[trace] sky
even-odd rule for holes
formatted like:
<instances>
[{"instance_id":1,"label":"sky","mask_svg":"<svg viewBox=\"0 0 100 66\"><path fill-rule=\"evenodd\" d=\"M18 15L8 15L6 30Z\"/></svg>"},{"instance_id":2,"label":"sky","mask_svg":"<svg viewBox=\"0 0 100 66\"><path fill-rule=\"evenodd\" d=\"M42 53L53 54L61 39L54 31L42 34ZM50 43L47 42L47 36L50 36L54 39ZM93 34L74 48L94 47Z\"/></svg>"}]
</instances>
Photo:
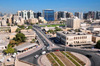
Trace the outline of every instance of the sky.
<instances>
[{"instance_id":1,"label":"sky","mask_svg":"<svg viewBox=\"0 0 100 66\"><path fill-rule=\"evenodd\" d=\"M5 13L15 13L19 10L33 10L34 12L38 12L38 11L42 12L43 9L52 9L56 11L61 11L76 12L81 12L96 11L100 11L100 0L0 0L0 12Z\"/></svg>"}]
</instances>

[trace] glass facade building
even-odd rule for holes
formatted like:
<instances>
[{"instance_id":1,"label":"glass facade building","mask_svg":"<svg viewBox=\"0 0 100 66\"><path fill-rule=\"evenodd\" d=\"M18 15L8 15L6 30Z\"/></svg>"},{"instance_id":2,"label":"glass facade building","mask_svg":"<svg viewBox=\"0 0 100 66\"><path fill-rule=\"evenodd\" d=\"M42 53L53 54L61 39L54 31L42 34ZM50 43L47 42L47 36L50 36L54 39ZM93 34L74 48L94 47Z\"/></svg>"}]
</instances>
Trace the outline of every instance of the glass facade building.
<instances>
[{"instance_id":1,"label":"glass facade building","mask_svg":"<svg viewBox=\"0 0 100 66\"><path fill-rule=\"evenodd\" d=\"M43 10L43 16L45 20L50 21L54 21L54 10Z\"/></svg>"}]
</instances>

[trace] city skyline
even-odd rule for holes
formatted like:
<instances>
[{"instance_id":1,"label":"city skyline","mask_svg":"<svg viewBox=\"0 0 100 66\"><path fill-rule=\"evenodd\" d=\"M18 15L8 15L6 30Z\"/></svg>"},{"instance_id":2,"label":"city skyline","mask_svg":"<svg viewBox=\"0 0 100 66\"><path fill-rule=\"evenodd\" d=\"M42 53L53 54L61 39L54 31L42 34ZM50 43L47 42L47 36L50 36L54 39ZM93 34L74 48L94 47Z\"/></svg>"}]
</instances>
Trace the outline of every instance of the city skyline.
<instances>
[{"instance_id":1,"label":"city skyline","mask_svg":"<svg viewBox=\"0 0 100 66\"><path fill-rule=\"evenodd\" d=\"M93 1L89 0L80 0L82 1L76 0L77 1L72 0L68 1L70 0L49 0L51 1L47 0L29 0L31 1L25 0L13 0L15 1L11 0L7 1L9 0L1 0L0 3L0 12L5 13L15 13L19 10L33 10L35 12L41 11L42 13L42 10L47 9L52 9L56 11L63 11L74 12L72 13L76 12L80 12L95 11L99 11L100 9L98 6L99 6L100 1L98 0L91 0Z\"/></svg>"}]
</instances>

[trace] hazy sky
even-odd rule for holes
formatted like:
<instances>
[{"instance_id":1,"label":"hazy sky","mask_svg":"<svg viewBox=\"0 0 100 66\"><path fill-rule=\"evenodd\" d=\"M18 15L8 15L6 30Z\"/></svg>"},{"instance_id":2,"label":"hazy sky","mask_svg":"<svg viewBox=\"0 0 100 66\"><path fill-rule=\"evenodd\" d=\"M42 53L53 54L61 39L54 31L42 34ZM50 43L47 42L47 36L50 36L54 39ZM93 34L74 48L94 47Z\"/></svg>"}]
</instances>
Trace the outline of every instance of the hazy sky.
<instances>
[{"instance_id":1,"label":"hazy sky","mask_svg":"<svg viewBox=\"0 0 100 66\"><path fill-rule=\"evenodd\" d=\"M92 11L90 10L95 11L100 11L100 0L0 0L0 12L15 13L19 10L32 10L36 12L38 11L42 11L44 9L54 9L56 11L62 11L77 12L83 12Z\"/></svg>"}]
</instances>

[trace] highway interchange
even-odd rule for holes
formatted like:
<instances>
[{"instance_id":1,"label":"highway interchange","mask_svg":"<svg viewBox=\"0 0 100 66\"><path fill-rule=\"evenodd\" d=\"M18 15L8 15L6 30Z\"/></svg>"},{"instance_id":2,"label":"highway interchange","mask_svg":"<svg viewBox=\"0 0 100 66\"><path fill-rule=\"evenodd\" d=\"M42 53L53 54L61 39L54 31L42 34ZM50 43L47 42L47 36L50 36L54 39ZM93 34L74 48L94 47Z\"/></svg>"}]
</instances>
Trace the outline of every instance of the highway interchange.
<instances>
[{"instance_id":1,"label":"highway interchange","mask_svg":"<svg viewBox=\"0 0 100 66\"><path fill-rule=\"evenodd\" d=\"M94 51L84 50L72 48L66 47L66 49L68 51L70 51L82 54L86 56L88 56L88 58L89 58L91 62L91 66L100 66L100 56L96 54L98 52ZM40 39L41 39L44 44L44 46L46 46L47 47L52 45L53 44L54 44L55 43L49 42L48 43L47 39L50 41L48 38L48 36L46 36L38 26L34 26L33 29L34 30L36 31L36 33ZM32 54L25 57L19 59L33 64L39 65L38 64L37 59L34 58L35 55L41 55L41 52L45 50L39 49L41 50L39 50L34 53L32 53ZM47 48L45 48L46 53L47 52L54 51L58 49L60 50L64 50L65 48L65 47L63 47L59 45L55 44L55 45L59 46L61 48L55 48L51 50L47 50ZM44 37L45 35L45 39ZM49 43L53 43L51 44ZM34 28L35 28L36 29L34 29ZM40 32L39 33L39 31L40 31ZM41 33L41 34L40 35L40 33ZM43 35L44 35L44 36L43 37Z\"/></svg>"}]
</instances>

